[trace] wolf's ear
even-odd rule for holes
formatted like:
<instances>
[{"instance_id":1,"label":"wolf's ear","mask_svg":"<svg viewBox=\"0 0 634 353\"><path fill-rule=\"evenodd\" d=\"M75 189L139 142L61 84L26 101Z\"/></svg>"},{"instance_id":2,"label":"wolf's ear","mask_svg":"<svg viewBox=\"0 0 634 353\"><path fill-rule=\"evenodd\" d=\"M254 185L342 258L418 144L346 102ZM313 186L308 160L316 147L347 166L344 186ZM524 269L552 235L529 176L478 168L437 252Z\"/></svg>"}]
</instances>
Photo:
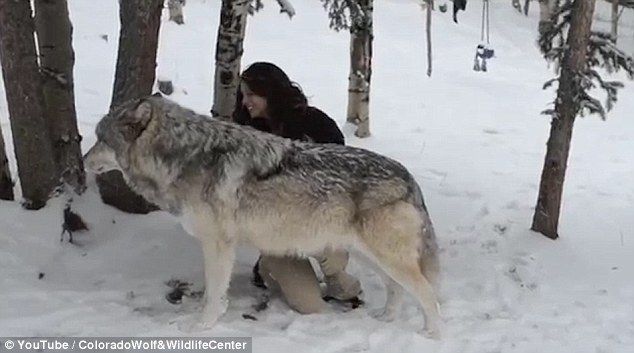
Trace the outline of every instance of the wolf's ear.
<instances>
[{"instance_id":1,"label":"wolf's ear","mask_svg":"<svg viewBox=\"0 0 634 353\"><path fill-rule=\"evenodd\" d=\"M153 110L152 103L148 100L145 99L140 101L136 107L130 112L125 121L123 134L127 141L133 141L137 139L147 127L152 117Z\"/></svg>"}]
</instances>

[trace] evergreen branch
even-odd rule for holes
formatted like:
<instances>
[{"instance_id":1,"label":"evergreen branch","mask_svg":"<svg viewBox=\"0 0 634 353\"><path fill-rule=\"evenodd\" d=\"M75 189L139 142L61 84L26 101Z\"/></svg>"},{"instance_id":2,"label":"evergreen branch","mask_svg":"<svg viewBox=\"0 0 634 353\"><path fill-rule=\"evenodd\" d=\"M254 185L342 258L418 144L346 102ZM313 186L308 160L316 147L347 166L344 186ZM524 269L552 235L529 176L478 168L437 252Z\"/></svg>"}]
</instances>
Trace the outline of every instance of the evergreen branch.
<instances>
[{"instance_id":1,"label":"evergreen branch","mask_svg":"<svg viewBox=\"0 0 634 353\"><path fill-rule=\"evenodd\" d=\"M579 87L584 90L586 90L591 89L596 87L592 79L596 79L594 74L598 75L595 70L589 69L584 73L582 73L578 74ZM598 80L601 80L600 76L599 76Z\"/></svg>"},{"instance_id":2,"label":"evergreen branch","mask_svg":"<svg viewBox=\"0 0 634 353\"><path fill-rule=\"evenodd\" d=\"M542 89L546 89L551 87L554 83L559 81L559 77L548 80L543 86Z\"/></svg>"},{"instance_id":3,"label":"evergreen branch","mask_svg":"<svg viewBox=\"0 0 634 353\"><path fill-rule=\"evenodd\" d=\"M253 0L249 6L248 9L248 13L251 15L260 10L264 7L262 0Z\"/></svg>"},{"instance_id":4,"label":"evergreen branch","mask_svg":"<svg viewBox=\"0 0 634 353\"><path fill-rule=\"evenodd\" d=\"M606 120L606 113L600 101L596 98L592 97L582 90L577 98L578 106L578 110L582 117L583 116L588 113L589 114L599 114L602 120Z\"/></svg>"},{"instance_id":5,"label":"evergreen branch","mask_svg":"<svg viewBox=\"0 0 634 353\"><path fill-rule=\"evenodd\" d=\"M289 0L276 0L280 8L280 13L286 13L290 19L297 13ZM256 12L260 10L264 7L262 0L252 0L248 8L248 13L252 15Z\"/></svg>"},{"instance_id":6,"label":"evergreen branch","mask_svg":"<svg viewBox=\"0 0 634 353\"><path fill-rule=\"evenodd\" d=\"M589 39L586 57L586 69L575 74L573 101L577 108L577 112L582 115L589 114L599 114L604 121L606 117L606 111L610 111L614 106L618 97L618 90L624 87L623 83L618 81L605 81L595 68L603 68L609 73L617 72L621 70L625 71L629 79L634 79L634 59L617 47L613 41L609 33L592 31ZM550 25L540 33L539 42L544 58L548 61L563 62L564 55L568 48L565 42L572 15L572 0L565 0L561 6L555 10L550 20ZM597 88L602 89L606 94L605 108L601 101L591 96L588 91ZM560 77L548 81L543 85L544 89L551 87ZM541 112L555 117L556 109L548 109ZM627 0L632 2L634 5L634 0Z\"/></svg>"},{"instance_id":7,"label":"evergreen branch","mask_svg":"<svg viewBox=\"0 0 634 353\"><path fill-rule=\"evenodd\" d=\"M552 108L551 109L547 109L542 111L540 114L545 115L549 115L554 118L555 118L556 114L556 110Z\"/></svg>"},{"instance_id":8,"label":"evergreen branch","mask_svg":"<svg viewBox=\"0 0 634 353\"><path fill-rule=\"evenodd\" d=\"M291 3L287 0L277 0L278 3L280 7L280 13L286 13L289 17L289 19L293 17L296 13L294 8Z\"/></svg>"},{"instance_id":9,"label":"evergreen branch","mask_svg":"<svg viewBox=\"0 0 634 353\"><path fill-rule=\"evenodd\" d=\"M584 75L589 79L598 82L599 86L606 92L607 96L605 105L608 112L614 107L614 103L616 103L618 96L618 90L624 87L623 83L619 81L604 81L600 75L596 70L589 69Z\"/></svg>"},{"instance_id":10,"label":"evergreen branch","mask_svg":"<svg viewBox=\"0 0 634 353\"><path fill-rule=\"evenodd\" d=\"M540 36L538 41L541 51L546 55L553 49L553 40L558 39L559 47L563 46L564 40L564 33L570 24L572 13L572 1L566 0L563 4L556 9L551 15L550 19L544 24L540 24ZM548 61L551 58L547 57Z\"/></svg>"},{"instance_id":11,"label":"evergreen branch","mask_svg":"<svg viewBox=\"0 0 634 353\"><path fill-rule=\"evenodd\" d=\"M589 66L596 66L604 68L610 73L624 70L630 79L634 79L634 59L616 46L614 42L611 39L611 35L607 33L592 31L588 47L587 60Z\"/></svg>"},{"instance_id":12,"label":"evergreen branch","mask_svg":"<svg viewBox=\"0 0 634 353\"><path fill-rule=\"evenodd\" d=\"M321 0L324 8L327 12L330 19L330 27L336 31L339 31L343 29L347 30L349 29L353 31L355 30L368 28L371 24L371 18L369 14L370 9L366 10L358 0Z\"/></svg>"}]
</instances>

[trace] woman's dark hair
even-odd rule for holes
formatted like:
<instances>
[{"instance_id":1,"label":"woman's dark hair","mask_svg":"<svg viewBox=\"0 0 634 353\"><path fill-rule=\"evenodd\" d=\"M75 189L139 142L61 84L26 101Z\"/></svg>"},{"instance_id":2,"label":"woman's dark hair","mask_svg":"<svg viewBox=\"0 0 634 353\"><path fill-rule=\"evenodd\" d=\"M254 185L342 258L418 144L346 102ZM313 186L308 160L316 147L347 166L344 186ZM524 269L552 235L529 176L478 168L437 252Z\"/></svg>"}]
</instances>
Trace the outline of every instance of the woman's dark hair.
<instances>
[{"instance_id":1,"label":"woman's dark hair","mask_svg":"<svg viewBox=\"0 0 634 353\"><path fill-rule=\"evenodd\" d=\"M251 65L241 74L240 81L248 86L249 89L259 96L266 98L269 117L270 129L275 132L281 133L284 127L289 120L302 116L307 106L307 100L300 87L295 83L291 81L284 71L274 64L266 62L256 62ZM242 104L243 96L240 88L238 88L236 104L233 114L233 120L238 123L245 124L249 122L251 118L247 109Z\"/></svg>"}]
</instances>

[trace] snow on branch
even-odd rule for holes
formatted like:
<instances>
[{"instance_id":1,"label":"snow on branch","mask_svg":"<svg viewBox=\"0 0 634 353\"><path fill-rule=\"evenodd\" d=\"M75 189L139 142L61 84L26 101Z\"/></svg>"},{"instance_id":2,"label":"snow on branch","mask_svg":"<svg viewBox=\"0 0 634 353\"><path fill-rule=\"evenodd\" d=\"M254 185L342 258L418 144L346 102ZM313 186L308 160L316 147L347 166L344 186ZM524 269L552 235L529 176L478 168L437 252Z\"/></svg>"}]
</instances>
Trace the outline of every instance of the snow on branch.
<instances>
[{"instance_id":1,"label":"snow on branch","mask_svg":"<svg viewBox=\"0 0 634 353\"><path fill-rule=\"evenodd\" d=\"M551 61L555 60L560 62L563 57L563 49L565 41L565 36L571 20L572 10L572 1L567 1L552 12L550 20L551 25L544 29L544 31L540 31L540 36L538 42L541 50L547 60ZM553 41L557 40L557 46L553 46Z\"/></svg>"},{"instance_id":2,"label":"snow on branch","mask_svg":"<svg viewBox=\"0 0 634 353\"><path fill-rule=\"evenodd\" d=\"M542 89L546 89L552 86L555 82L559 82L559 77L558 77L547 81L543 86Z\"/></svg>"},{"instance_id":3,"label":"snow on branch","mask_svg":"<svg viewBox=\"0 0 634 353\"><path fill-rule=\"evenodd\" d=\"M609 33L592 31L588 45L586 57L586 69L581 72L576 73L575 84L575 101L581 116L587 113L600 115L602 119L606 118L606 112L612 109L617 100L618 90L624 87L623 83L618 81L605 81L595 68L605 69L608 73L612 73L624 70L630 79L634 79L634 59L616 46ZM565 0L561 6L555 10L551 19L552 26L540 35L539 44L545 59L549 61L558 62L558 73L560 73L565 53L568 49L565 43L572 15L572 0ZM605 106L597 99L591 96L588 91L597 88L602 89L607 95ZM545 89L551 87L554 83L559 81L560 76L546 82L543 87ZM554 115L555 109L548 109L542 113Z\"/></svg>"},{"instance_id":4,"label":"snow on branch","mask_svg":"<svg viewBox=\"0 0 634 353\"><path fill-rule=\"evenodd\" d=\"M264 6L262 2L262 0L253 0L248 9L249 14L252 15L256 12L262 9Z\"/></svg>"},{"instance_id":5,"label":"snow on branch","mask_svg":"<svg viewBox=\"0 0 634 353\"><path fill-rule=\"evenodd\" d=\"M617 72L621 70L625 71L630 79L634 79L634 59L617 47L611 39L611 35L608 33L592 31L590 39L587 58L589 66L597 66L605 69L610 73Z\"/></svg>"},{"instance_id":6,"label":"snow on branch","mask_svg":"<svg viewBox=\"0 0 634 353\"><path fill-rule=\"evenodd\" d=\"M296 14L295 10L290 1L286 0L277 0L278 3L280 7L280 13L285 13L291 18Z\"/></svg>"},{"instance_id":7,"label":"snow on branch","mask_svg":"<svg viewBox=\"0 0 634 353\"><path fill-rule=\"evenodd\" d=\"M579 110L578 110L582 117L586 114L599 114L603 120L607 119L606 118L606 113L600 101L597 99L589 95L586 91L582 91L578 97L577 96Z\"/></svg>"},{"instance_id":8,"label":"snow on branch","mask_svg":"<svg viewBox=\"0 0 634 353\"><path fill-rule=\"evenodd\" d=\"M320 0L330 19L330 28L331 28L337 31L358 28L368 28L372 19L368 12L358 0Z\"/></svg>"},{"instance_id":9,"label":"snow on branch","mask_svg":"<svg viewBox=\"0 0 634 353\"><path fill-rule=\"evenodd\" d=\"M289 0L276 0L280 7L280 13L286 13L290 19L297 13ZM253 0L249 7L249 14L253 15L256 12L260 10L264 7L262 0Z\"/></svg>"}]
</instances>

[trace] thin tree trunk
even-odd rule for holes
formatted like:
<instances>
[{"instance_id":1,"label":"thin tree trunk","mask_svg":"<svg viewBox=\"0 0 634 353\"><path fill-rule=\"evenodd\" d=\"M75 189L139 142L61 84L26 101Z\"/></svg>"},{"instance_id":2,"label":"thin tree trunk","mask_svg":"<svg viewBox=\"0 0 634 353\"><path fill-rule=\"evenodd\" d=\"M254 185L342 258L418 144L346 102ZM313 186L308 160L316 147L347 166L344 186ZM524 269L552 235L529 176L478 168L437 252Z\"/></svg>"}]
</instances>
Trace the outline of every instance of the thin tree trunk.
<instances>
[{"instance_id":1,"label":"thin tree trunk","mask_svg":"<svg viewBox=\"0 0 634 353\"><path fill-rule=\"evenodd\" d=\"M619 19L618 8L619 4L618 0L612 0L612 4L611 23L612 25L611 30L611 34L613 42L615 43L617 42L618 28L618 17Z\"/></svg>"},{"instance_id":2,"label":"thin tree trunk","mask_svg":"<svg viewBox=\"0 0 634 353\"><path fill-rule=\"evenodd\" d=\"M243 44L248 14L248 10L251 0L222 0L219 26L216 46L215 61L214 91L213 106L211 112L212 116L227 120L229 120L235 107L237 90L238 90L241 59L243 52Z\"/></svg>"},{"instance_id":3,"label":"thin tree trunk","mask_svg":"<svg viewBox=\"0 0 634 353\"><path fill-rule=\"evenodd\" d=\"M120 15L121 25L117 63L111 109L127 101L140 98L151 94L155 78L156 58L160 22L163 0L120 0ZM105 203L130 213L147 213L158 208L135 193L125 184L120 172L116 171L102 174L97 176L97 181L102 198Z\"/></svg>"},{"instance_id":4,"label":"thin tree trunk","mask_svg":"<svg viewBox=\"0 0 634 353\"><path fill-rule=\"evenodd\" d=\"M558 235L558 226L565 175L569 153L574 121L579 108L579 103L576 98L579 88L578 74L586 68L586 55L595 4L595 0L576 0L573 6L571 22L566 45L567 49L563 59L555 109L556 114L552 120L550 135L547 145L547 150L541 178L540 188L532 226L532 230L539 232L552 239L556 239Z\"/></svg>"},{"instance_id":5,"label":"thin tree trunk","mask_svg":"<svg viewBox=\"0 0 634 353\"><path fill-rule=\"evenodd\" d=\"M525 0L524 9L524 13L527 17L528 16L529 10L530 0Z\"/></svg>"},{"instance_id":6,"label":"thin tree trunk","mask_svg":"<svg viewBox=\"0 0 634 353\"><path fill-rule=\"evenodd\" d=\"M428 63L427 76L430 77L432 73L432 47L431 26L432 16L433 0L426 0L427 4L426 13L426 27L427 49L427 57Z\"/></svg>"},{"instance_id":7,"label":"thin tree trunk","mask_svg":"<svg viewBox=\"0 0 634 353\"><path fill-rule=\"evenodd\" d=\"M358 126L354 134L362 138L370 135L369 122L369 112L370 90L372 67L371 68L372 54L373 28L372 20L373 6L373 0L360 0L361 6L364 10L365 18L361 21L352 25L350 31L351 36L350 47L350 68L348 98L347 121Z\"/></svg>"},{"instance_id":8,"label":"thin tree trunk","mask_svg":"<svg viewBox=\"0 0 634 353\"><path fill-rule=\"evenodd\" d=\"M55 165L43 111L44 100L42 91L33 31L34 23L31 14L30 1L16 1L0 0L0 60L2 65L6 94L21 187L24 200L23 206L28 209L39 209L45 205L58 180L55 176Z\"/></svg>"},{"instance_id":9,"label":"thin tree trunk","mask_svg":"<svg viewBox=\"0 0 634 353\"><path fill-rule=\"evenodd\" d=\"M120 15L121 25L117 63L111 108L115 107L127 101L143 97L152 93L152 89L155 79L156 60L161 14L163 4L162 0L120 0Z\"/></svg>"},{"instance_id":10,"label":"thin tree trunk","mask_svg":"<svg viewBox=\"0 0 634 353\"><path fill-rule=\"evenodd\" d=\"M2 130L0 127L0 200L14 200L13 185L5 148L4 139L2 134Z\"/></svg>"},{"instance_id":11,"label":"thin tree trunk","mask_svg":"<svg viewBox=\"0 0 634 353\"><path fill-rule=\"evenodd\" d=\"M85 176L80 145L81 137L78 131L74 99L74 82L73 78L74 52L72 46L72 29L66 0L35 0L35 25L38 41L40 60L40 70L42 74L43 91L45 103L44 112L48 127L59 177L74 188L76 193L81 194L85 189Z\"/></svg>"},{"instance_id":12,"label":"thin tree trunk","mask_svg":"<svg viewBox=\"0 0 634 353\"><path fill-rule=\"evenodd\" d=\"M180 25L184 24L183 7L185 4L185 0L168 0L169 20L174 22Z\"/></svg>"}]
</instances>

